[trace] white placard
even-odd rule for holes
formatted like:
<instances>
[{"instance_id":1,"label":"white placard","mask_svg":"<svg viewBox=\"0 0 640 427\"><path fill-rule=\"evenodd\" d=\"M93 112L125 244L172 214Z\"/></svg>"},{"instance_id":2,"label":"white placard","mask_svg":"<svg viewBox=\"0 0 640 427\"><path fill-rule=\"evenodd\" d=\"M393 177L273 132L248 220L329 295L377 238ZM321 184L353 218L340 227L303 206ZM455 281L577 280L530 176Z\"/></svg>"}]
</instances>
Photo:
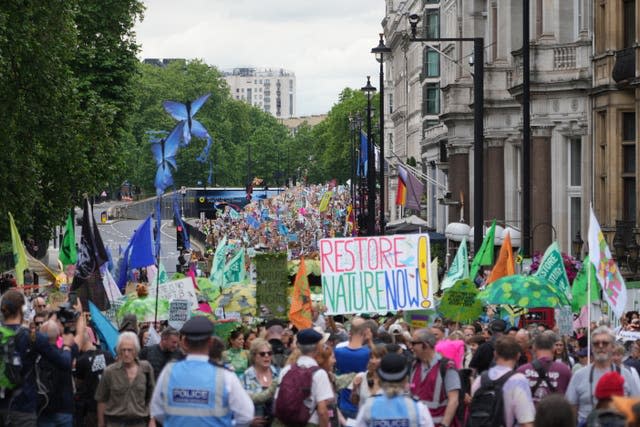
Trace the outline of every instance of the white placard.
<instances>
[{"instance_id":1,"label":"white placard","mask_svg":"<svg viewBox=\"0 0 640 427\"><path fill-rule=\"evenodd\" d=\"M621 330L618 334L616 339L624 342L640 340L640 332L630 331Z\"/></svg>"},{"instance_id":2,"label":"white placard","mask_svg":"<svg viewBox=\"0 0 640 427\"><path fill-rule=\"evenodd\" d=\"M175 299L170 302L169 313L169 319L168 321L170 326L178 330L180 330L184 324L189 318L190 312L190 301L183 299Z\"/></svg>"},{"instance_id":3,"label":"white placard","mask_svg":"<svg viewBox=\"0 0 640 427\"><path fill-rule=\"evenodd\" d=\"M564 336L568 336L572 335L573 331L573 315L570 307L564 306L559 308L555 309L555 317L556 323L558 327L559 334Z\"/></svg>"},{"instance_id":4,"label":"white placard","mask_svg":"<svg viewBox=\"0 0 640 427\"><path fill-rule=\"evenodd\" d=\"M191 277L186 277L186 278L159 284L159 297L170 302L177 299L180 300L186 300L190 302L192 311L198 309L198 303L194 286L193 281ZM149 287L149 298L155 298L158 285L155 284Z\"/></svg>"}]
</instances>

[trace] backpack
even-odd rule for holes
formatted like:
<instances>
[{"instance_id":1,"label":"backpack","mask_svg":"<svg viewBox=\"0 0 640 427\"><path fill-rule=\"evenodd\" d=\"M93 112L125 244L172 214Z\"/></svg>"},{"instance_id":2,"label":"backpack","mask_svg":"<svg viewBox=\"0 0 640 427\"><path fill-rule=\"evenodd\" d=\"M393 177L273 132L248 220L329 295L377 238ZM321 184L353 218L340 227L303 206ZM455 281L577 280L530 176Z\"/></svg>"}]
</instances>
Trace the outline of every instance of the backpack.
<instances>
[{"instance_id":1,"label":"backpack","mask_svg":"<svg viewBox=\"0 0 640 427\"><path fill-rule=\"evenodd\" d=\"M510 371L499 378L495 380L491 380L487 371L481 375L480 388L474 394L471 402L467 427L496 427L505 425L504 418L504 404L502 394L502 388L505 383L511 376L515 374L515 371Z\"/></svg>"},{"instance_id":2,"label":"backpack","mask_svg":"<svg viewBox=\"0 0 640 427\"><path fill-rule=\"evenodd\" d=\"M0 399L4 399L8 395L14 390L18 388L23 384L24 380L22 373L22 362L20 354L16 346L17 337L29 332L27 328L21 327L16 330L11 329L4 326L0 326Z\"/></svg>"},{"instance_id":3,"label":"backpack","mask_svg":"<svg viewBox=\"0 0 640 427\"><path fill-rule=\"evenodd\" d=\"M279 419L285 426L298 427L305 426L308 422L314 409L316 408L309 408L304 402L310 397L313 374L321 368L317 366L306 368L293 364L291 368L284 376L280 384L277 397L275 401L275 417Z\"/></svg>"},{"instance_id":4,"label":"backpack","mask_svg":"<svg viewBox=\"0 0 640 427\"><path fill-rule=\"evenodd\" d=\"M547 375L547 370L537 358L532 363L533 368L535 369L538 375L538 378L535 384L531 389L531 393L532 397L535 397L535 394L544 380L550 393L554 393L557 389L551 383Z\"/></svg>"},{"instance_id":5,"label":"backpack","mask_svg":"<svg viewBox=\"0 0 640 427\"><path fill-rule=\"evenodd\" d=\"M36 383L37 401L37 413L40 414L46 409L55 397L56 389L55 372L56 368L52 365L40 355L35 358L34 369Z\"/></svg>"}]
</instances>

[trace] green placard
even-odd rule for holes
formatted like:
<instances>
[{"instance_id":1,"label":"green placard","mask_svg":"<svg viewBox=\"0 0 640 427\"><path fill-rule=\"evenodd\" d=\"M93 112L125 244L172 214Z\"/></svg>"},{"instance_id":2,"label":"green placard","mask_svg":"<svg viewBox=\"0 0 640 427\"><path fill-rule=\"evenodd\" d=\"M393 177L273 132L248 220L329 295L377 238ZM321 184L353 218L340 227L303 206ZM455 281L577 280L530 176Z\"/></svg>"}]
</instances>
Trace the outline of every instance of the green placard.
<instances>
[{"instance_id":1,"label":"green placard","mask_svg":"<svg viewBox=\"0 0 640 427\"><path fill-rule=\"evenodd\" d=\"M287 289L289 281L287 263L287 254L283 252L275 253L257 254L254 259L256 270L256 298L259 309L257 315L264 318L287 318Z\"/></svg>"}]
</instances>

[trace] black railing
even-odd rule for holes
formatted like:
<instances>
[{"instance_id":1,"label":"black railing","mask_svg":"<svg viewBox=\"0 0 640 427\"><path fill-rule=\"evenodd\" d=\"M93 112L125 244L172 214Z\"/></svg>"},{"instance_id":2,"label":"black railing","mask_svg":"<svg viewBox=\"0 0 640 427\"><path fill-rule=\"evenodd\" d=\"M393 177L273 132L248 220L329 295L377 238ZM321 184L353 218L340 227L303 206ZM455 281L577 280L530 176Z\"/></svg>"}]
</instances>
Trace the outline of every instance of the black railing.
<instances>
[{"instance_id":1,"label":"black railing","mask_svg":"<svg viewBox=\"0 0 640 427\"><path fill-rule=\"evenodd\" d=\"M615 52L616 59L615 64L612 70L612 78L618 83L630 80L635 78L635 71L636 59L635 48L626 48Z\"/></svg>"}]
</instances>

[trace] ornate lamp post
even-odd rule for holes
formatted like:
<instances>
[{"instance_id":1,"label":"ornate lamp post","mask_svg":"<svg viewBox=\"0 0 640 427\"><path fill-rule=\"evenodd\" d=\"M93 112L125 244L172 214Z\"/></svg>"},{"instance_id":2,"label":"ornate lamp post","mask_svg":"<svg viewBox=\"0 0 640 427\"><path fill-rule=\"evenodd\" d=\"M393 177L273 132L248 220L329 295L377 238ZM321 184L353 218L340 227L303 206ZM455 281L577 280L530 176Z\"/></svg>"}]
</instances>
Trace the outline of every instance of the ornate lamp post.
<instances>
[{"instance_id":1,"label":"ornate lamp post","mask_svg":"<svg viewBox=\"0 0 640 427\"><path fill-rule=\"evenodd\" d=\"M367 76L367 82L365 86L361 88L367 98L367 116L366 120L367 128L367 208L367 235L371 236L375 235L375 203L376 199L375 178L375 157L374 148L371 131L371 99L376 90L377 89L370 84L370 76Z\"/></svg>"},{"instance_id":2,"label":"ornate lamp post","mask_svg":"<svg viewBox=\"0 0 640 427\"><path fill-rule=\"evenodd\" d=\"M384 126L384 56L391 53L391 49L384 44L384 34L380 32L379 37L380 37L378 46L374 47L371 51L380 65L379 75L380 97L379 139L380 154L379 163L379 181L380 193L379 216L379 230L381 235L384 235L385 229L385 194L384 171L384 164L385 160L384 155L384 137L385 133Z\"/></svg>"}]
</instances>

